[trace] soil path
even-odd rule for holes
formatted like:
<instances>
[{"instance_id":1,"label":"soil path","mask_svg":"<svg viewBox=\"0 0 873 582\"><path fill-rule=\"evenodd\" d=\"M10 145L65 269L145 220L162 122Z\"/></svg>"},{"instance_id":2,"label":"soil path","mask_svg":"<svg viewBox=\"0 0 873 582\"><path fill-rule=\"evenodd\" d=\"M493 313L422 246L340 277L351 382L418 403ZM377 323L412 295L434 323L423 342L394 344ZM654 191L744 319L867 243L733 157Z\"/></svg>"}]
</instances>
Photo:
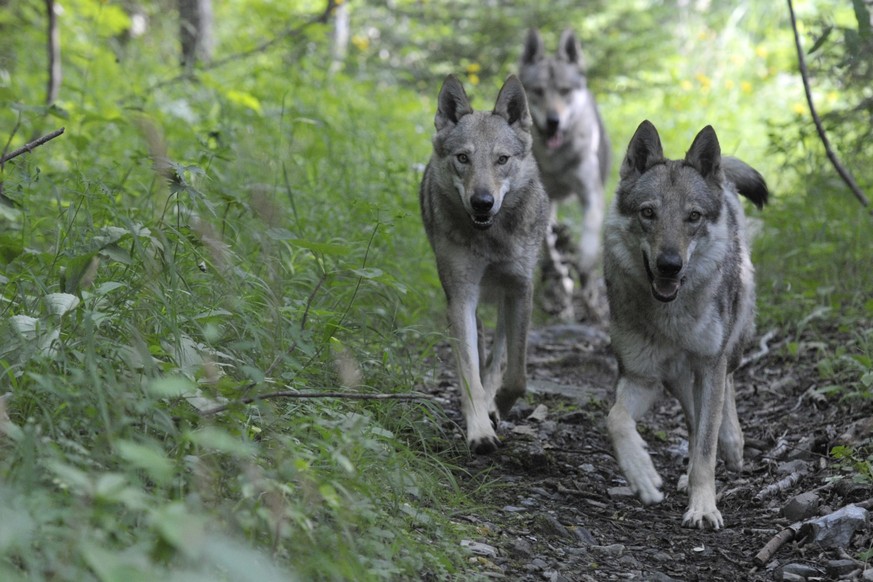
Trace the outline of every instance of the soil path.
<instances>
[{"instance_id":1,"label":"soil path","mask_svg":"<svg viewBox=\"0 0 873 582\"><path fill-rule=\"evenodd\" d=\"M851 541L827 549L816 543L803 543L799 534L757 564L755 558L768 542L793 523L826 515L853 503L865 503L873 494L870 484L856 483L847 477L846 464L827 454L835 446L869 442L873 426L873 408L869 402L833 402L815 393L819 381L813 357L784 359L783 340L771 334L767 353L750 353L752 360L737 373L738 409L746 440L745 467L741 475L728 472L720 461L717 470L717 489L725 526L721 531L687 529L680 526L688 496L675 490L687 459L687 435L678 402L666 396L639 425L665 485L666 498L661 504L645 508L629 491L614 458L604 424L617 371L605 328L570 323L532 329L529 344L529 395L498 428L504 447L489 457L469 457L460 476L482 507L459 518L474 523L477 537L468 541L471 563L487 578L518 580L587 581L594 580L873 580L873 571L856 559L873 545L869 525L837 524L851 534ZM430 388L445 404L458 440L463 440L454 369L448 349L443 351L438 381ZM815 350L801 339L798 350Z\"/></svg>"}]
</instances>

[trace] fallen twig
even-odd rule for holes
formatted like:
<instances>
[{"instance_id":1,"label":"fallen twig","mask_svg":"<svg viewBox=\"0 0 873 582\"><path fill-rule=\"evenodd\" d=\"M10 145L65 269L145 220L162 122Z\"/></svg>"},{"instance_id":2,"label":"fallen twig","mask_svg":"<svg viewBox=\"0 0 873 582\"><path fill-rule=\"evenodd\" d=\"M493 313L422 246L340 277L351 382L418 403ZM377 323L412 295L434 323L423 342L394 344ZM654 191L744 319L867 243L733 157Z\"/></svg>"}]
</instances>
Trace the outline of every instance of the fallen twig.
<instances>
[{"instance_id":1,"label":"fallen twig","mask_svg":"<svg viewBox=\"0 0 873 582\"><path fill-rule=\"evenodd\" d=\"M769 460L778 460L787 454L789 450L789 443L784 437L780 437L777 442L771 450L763 455L763 458Z\"/></svg>"},{"instance_id":2,"label":"fallen twig","mask_svg":"<svg viewBox=\"0 0 873 582\"><path fill-rule=\"evenodd\" d=\"M758 552L754 558L754 563L759 567L764 566L783 545L795 539L802 525L802 522L796 522L781 531L768 541L762 549Z\"/></svg>"},{"instance_id":3,"label":"fallen twig","mask_svg":"<svg viewBox=\"0 0 873 582\"><path fill-rule=\"evenodd\" d=\"M768 344L776 335L776 329L769 331L762 336L759 342L759 348L757 351L742 358L739 368L742 368L751 363L761 359L770 353L770 350Z\"/></svg>"},{"instance_id":4,"label":"fallen twig","mask_svg":"<svg viewBox=\"0 0 873 582\"><path fill-rule=\"evenodd\" d=\"M228 404L200 412L204 416L210 416L222 412L235 405L242 404L248 404L256 401L280 398L305 399L322 399L329 398L351 400L394 400L403 401L434 400L432 395L420 393L363 393L341 392L302 392L291 390L287 390L244 397Z\"/></svg>"},{"instance_id":5,"label":"fallen twig","mask_svg":"<svg viewBox=\"0 0 873 582\"><path fill-rule=\"evenodd\" d=\"M41 137L36 139L13 151L0 157L0 165L22 154L27 153L64 133L65 128L61 128Z\"/></svg>"},{"instance_id":6,"label":"fallen twig","mask_svg":"<svg viewBox=\"0 0 873 582\"><path fill-rule=\"evenodd\" d=\"M842 164L833 150L814 105L808 76L809 76L805 61L792 0L788 0L790 19L794 35L801 76L808 105L818 134L825 148L826 154L837 172L863 206L868 207L869 201L851 174Z\"/></svg>"},{"instance_id":7,"label":"fallen twig","mask_svg":"<svg viewBox=\"0 0 873 582\"><path fill-rule=\"evenodd\" d=\"M808 470L804 469L793 472L777 482L767 486L757 493L754 498L755 502L760 502L771 496L785 491L791 488L799 482L806 474Z\"/></svg>"}]
</instances>

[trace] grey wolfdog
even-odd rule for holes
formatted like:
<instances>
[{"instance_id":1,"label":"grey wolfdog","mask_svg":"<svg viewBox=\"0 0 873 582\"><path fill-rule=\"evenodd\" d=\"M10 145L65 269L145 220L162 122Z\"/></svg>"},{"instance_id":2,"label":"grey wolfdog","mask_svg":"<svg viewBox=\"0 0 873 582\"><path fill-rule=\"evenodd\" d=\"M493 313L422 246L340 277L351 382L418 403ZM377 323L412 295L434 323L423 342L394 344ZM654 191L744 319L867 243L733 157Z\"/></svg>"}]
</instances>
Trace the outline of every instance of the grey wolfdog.
<instances>
[{"instance_id":1,"label":"grey wolfdog","mask_svg":"<svg viewBox=\"0 0 873 582\"><path fill-rule=\"evenodd\" d=\"M506 415L526 389L526 345L532 302L532 279L548 220L548 200L539 179L536 163L531 153L531 120L523 87L515 76L508 77L499 93L493 112L473 111L462 84L452 75L446 78L439 94L432 153L419 191L423 225L435 255L439 276L446 296L468 442L474 454L492 453L500 444L494 428L501 415ZM486 362L484 346L477 310L481 299L497 302L497 321L490 357Z\"/></svg>"},{"instance_id":2,"label":"grey wolfdog","mask_svg":"<svg viewBox=\"0 0 873 582\"><path fill-rule=\"evenodd\" d=\"M715 475L717 449L729 469L739 471L743 461L743 437L736 410L733 373L741 361L742 350L754 332L755 298L754 273L746 238L745 220L738 192L761 208L768 198L767 184L758 172L740 160L721 156L716 133L710 125L699 131L683 161L665 159L658 132L649 121L643 121L632 138L620 171L620 182L605 224L604 269L611 315L610 335L619 366L615 403L606 421L617 459L630 487L645 505L662 501L661 481L635 425L657 399L663 386L680 400L689 436L689 467L678 488L689 490L689 504L683 518L684 526L721 528L724 520L716 506Z\"/></svg>"},{"instance_id":3,"label":"grey wolfdog","mask_svg":"<svg viewBox=\"0 0 873 582\"><path fill-rule=\"evenodd\" d=\"M519 75L527 92L534 125L534 154L540 169L543 183L551 200L551 226L547 232L542 267L544 310L565 319L572 319L575 315L572 301L574 285L570 272L557 247L557 208L554 203L575 195L581 203L584 214L578 258L575 268L579 273L585 316L595 320L599 319L596 269L601 257L601 240L605 206L604 188L611 164L611 149L604 125L592 93L587 86L584 60L579 42L571 29L563 32L555 56L546 56L542 38L536 29L530 29L526 40L520 64Z\"/></svg>"}]
</instances>

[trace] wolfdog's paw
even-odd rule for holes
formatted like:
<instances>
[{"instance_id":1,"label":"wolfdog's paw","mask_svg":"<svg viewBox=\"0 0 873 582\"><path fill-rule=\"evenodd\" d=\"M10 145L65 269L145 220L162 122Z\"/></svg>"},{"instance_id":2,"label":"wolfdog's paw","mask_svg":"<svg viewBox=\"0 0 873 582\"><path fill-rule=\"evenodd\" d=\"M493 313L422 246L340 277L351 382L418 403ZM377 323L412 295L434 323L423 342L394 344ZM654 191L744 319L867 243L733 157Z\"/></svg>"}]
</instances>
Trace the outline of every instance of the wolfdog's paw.
<instances>
[{"instance_id":1,"label":"wolfdog's paw","mask_svg":"<svg viewBox=\"0 0 873 582\"><path fill-rule=\"evenodd\" d=\"M725 463L726 467L730 470L736 472L741 472L743 467L743 441L726 443L719 440L719 455Z\"/></svg>"},{"instance_id":2,"label":"wolfdog's paw","mask_svg":"<svg viewBox=\"0 0 873 582\"><path fill-rule=\"evenodd\" d=\"M489 415L487 416L483 414L467 424L467 441L471 451L477 455L490 454L497 450L501 443L495 431L494 419Z\"/></svg>"},{"instance_id":3,"label":"wolfdog's paw","mask_svg":"<svg viewBox=\"0 0 873 582\"><path fill-rule=\"evenodd\" d=\"M659 503L663 500L664 496L660 489L662 485L662 479L647 456L644 462L638 463L624 471L626 478L631 489L638 497L643 504L648 505Z\"/></svg>"},{"instance_id":4,"label":"wolfdog's paw","mask_svg":"<svg viewBox=\"0 0 873 582\"><path fill-rule=\"evenodd\" d=\"M695 499L693 495L689 506L683 517L683 526L702 529L708 526L715 530L717 530L723 527L723 519L721 514L715 504L714 498Z\"/></svg>"},{"instance_id":5,"label":"wolfdog's paw","mask_svg":"<svg viewBox=\"0 0 873 582\"><path fill-rule=\"evenodd\" d=\"M502 445L499 439L496 435L482 437L470 440L469 445L472 452L477 455L487 455L493 453Z\"/></svg>"}]
</instances>

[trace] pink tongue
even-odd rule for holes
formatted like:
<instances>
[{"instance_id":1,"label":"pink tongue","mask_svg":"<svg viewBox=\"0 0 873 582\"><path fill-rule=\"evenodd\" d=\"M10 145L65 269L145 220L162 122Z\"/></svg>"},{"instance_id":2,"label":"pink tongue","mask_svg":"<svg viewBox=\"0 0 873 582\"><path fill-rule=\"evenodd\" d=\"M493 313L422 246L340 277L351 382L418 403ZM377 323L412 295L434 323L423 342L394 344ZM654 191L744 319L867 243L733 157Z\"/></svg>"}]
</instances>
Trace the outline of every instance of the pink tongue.
<instances>
[{"instance_id":1,"label":"pink tongue","mask_svg":"<svg viewBox=\"0 0 873 582\"><path fill-rule=\"evenodd\" d=\"M547 140L547 147L550 149L555 149L559 147L562 143L562 139L560 135L556 134Z\"/></svg>"}]
</instances>

